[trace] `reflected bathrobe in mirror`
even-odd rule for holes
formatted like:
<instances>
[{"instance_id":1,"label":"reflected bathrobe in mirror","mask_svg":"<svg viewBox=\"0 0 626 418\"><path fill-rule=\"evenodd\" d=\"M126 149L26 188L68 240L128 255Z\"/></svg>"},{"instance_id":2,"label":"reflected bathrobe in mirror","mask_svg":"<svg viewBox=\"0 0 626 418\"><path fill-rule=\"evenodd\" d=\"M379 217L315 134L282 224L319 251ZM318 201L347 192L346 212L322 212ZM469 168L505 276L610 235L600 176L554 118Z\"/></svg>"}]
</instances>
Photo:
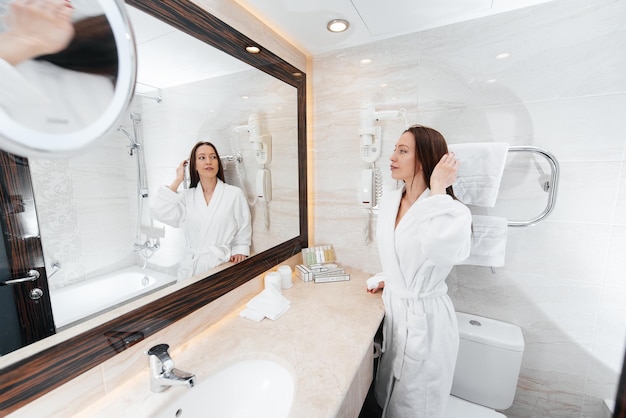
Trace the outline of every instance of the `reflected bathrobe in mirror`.
<instances>
[{"instance_id":1,"label":"reflected bathrobe in mirror","mask_svg":"<svg viewBox=\"0 0 626 418\"><path fill-rule=\"evenodd\" d=\"M187 246L185 254L179 264L178 278L188 278L229 261L232 254L249 255L251 242L251 217L249 207L242 190L237 187L225 183L218 179L216 187L207 206L201 184L194 188L185 189L176 193L165 186L159 187L151 209L153 218L172 227L183 228Z\"/></svg>"},{"instance_id":2,"label":"reflected bathrobe in mirror","mask_svg":"<svg viewBox=\"0 0 626 418\"><path fill-rule=\"evenodd\" d=\"M447 294L446 278L454 265L468 257L471 243L471 215L468 207L446 195L431 195L427 188L405 214L396 227L395 223L403 190L385 192L379 214L377 229L377 242L383 271L376 276L384 282L383 297L385 308L383 351L378 368L375 390L376 399L383 408L383 416L395 418L438 418L443 416L450 392L459 343L458 326L453 305Z\"/></svg>"}]
</instances>

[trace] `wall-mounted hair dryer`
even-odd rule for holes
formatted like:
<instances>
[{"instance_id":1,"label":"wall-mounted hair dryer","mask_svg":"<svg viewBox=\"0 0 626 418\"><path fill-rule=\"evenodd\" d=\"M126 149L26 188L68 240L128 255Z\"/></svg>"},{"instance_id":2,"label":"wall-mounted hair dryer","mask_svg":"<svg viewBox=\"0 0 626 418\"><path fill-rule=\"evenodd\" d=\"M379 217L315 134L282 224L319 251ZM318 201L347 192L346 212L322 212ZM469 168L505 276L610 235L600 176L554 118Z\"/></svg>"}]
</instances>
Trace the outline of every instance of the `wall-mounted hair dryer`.
<instances>
[{"instance_id":1,"label":"wall-mounted hair dryer","mask_svg":"<svg viewBox=\"0 0 626 418\"><path fill-rule=\"evenodd\" d=\"M271 160L271 135L267 134L263 135L261 133L260 118L258 114L254 113L248 117L248 129L250 136L250 142L253 146L255 151L255 156L257 163L263 165L268 164Z\"/></svg>"},{"instance_id":2,"label":"wall-mounted hair dryer","mask_svg":"<svg viewBox=\"0 0 626 418\"><path fill-rule=\"evenodd\" d=\"M258 169L256 175L256 191L258 199L262 201L272 201L272 190L271 173L269 169Z\"/></svg>"},{"instance_id":3,"label":"wall-mounted hair dryer","mask_svg":"<svg viewBox=\"0 0 626 418\"><path fill-rule=\"evenodd\" d=\"M363 208L367 209L365 213L363 233L364 235L364 243L367 245L370 239L370 228L372 209L378 206L382 193L382 178L380 169L376 168L375 163L380 157L382 152L382 139L381 126L375 123L385 120L403 119L406 124L405 110L376 111L372 105L368 103L361 106L359 117L360 153L362 161L368 164L368 168L364 169L361 176L360 195L360 201Z\"/></svg>"},{"instance_id":4,"label":"wall-mounted hair dryer","mask_svg":"<svg viewBox=\"0 0 626 418\"><path fill-rule=\"evenodd\" d=\"M373 105L369 104L365 104L361 106L360 115L360 137L361 147L360 151L362 160L367 163L374 163L381 155L382 148L381 145L381 127L374 124L377 121L399 119L404 117L404 109L388 111L375 111Z\"/></svg>"}]
</instances>

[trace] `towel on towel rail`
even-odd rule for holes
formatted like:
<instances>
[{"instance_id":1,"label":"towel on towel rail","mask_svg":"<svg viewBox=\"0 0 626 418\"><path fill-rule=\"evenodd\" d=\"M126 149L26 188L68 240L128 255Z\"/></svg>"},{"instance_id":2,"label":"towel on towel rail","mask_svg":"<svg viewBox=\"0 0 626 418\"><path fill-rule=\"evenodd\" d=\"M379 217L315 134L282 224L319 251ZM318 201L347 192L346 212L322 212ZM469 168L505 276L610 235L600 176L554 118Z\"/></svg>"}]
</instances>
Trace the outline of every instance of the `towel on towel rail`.
<instances>
[{"instance_id":1,"label":"towel on towel rail","mask_svg":"<svg viewBox=\"0 0 626 418\"><path fill-rule=\"evenodd\" d=\"M508 222L506 218L493 216L477 215L472 215L472 242L469 257L459 264L493 267L502 267L505 263L505 254L508 226Z\"/></svg>"},{"instance_id":2,"label":"towel on towel rail","mask_svg":"<svg viewBox=\"0 0 626 418\"><path fill-rule=\"evenodd\" d=\"M457 175L457 180L453 185L453 189L456 196L464 204L485 207L494 207L496 202L509 147L507 143L495 142L485 142L482 143L449 144L449 150L453 152L460 163Z\"/></svg>"}]
</instances>

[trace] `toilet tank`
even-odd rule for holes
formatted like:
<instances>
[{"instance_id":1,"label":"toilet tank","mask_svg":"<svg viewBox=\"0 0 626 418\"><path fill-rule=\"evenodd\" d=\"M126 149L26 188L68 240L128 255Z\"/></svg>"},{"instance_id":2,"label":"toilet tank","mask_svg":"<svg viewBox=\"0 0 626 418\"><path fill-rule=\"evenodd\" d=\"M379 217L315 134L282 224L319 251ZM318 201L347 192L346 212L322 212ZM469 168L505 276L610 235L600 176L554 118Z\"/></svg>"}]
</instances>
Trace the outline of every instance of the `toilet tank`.
<instances>
[{"instance_id":1,"label":"toilet tank","mask_svg":"<svg viewBox=\"0 0 626 418\"><path fill-rule=\"evenodd\" d=\"M500 321L460 312L457 312L460 336L460 344L451 393L455 396L494 409L507 409L512 405L516 390L524 348L524 341L520 327Z\"/></svg>"}]
</instances>

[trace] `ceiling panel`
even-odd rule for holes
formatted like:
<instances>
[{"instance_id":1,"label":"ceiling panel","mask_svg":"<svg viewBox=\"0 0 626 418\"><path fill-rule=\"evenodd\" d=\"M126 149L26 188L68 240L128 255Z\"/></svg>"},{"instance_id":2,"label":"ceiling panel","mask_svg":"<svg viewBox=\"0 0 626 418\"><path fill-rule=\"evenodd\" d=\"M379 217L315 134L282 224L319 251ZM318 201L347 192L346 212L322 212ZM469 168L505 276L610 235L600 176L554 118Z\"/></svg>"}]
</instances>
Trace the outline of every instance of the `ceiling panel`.
<instances>
[{"instance_id":1,"label":"ceiling panel","mask_svg":"<svg viewBox=\"0 0 626 418\"><path fill-rule=\"evenodd\" d=\"M234 0L247 9L306 54L313 55L364 44L379 40L478 18L547 2L553 0L318 0L314 1L296 0ZM350 27L346 32L337 34L328 32L325 27L328 21L337 18L342 18L350 21Z\"/></svg>"},{"instance_id":2,"label":"ceiling panel","mask_svg":"<svg viewBox=\"0 0 626 418\"><path fill-rule=\"evenodd\" d=\"M437 0L435 4L432 0L392 0L393 7L390 7L390 1L368 0L350 0L371 34L374 36L414 32L420 30L444 25L465 20L472 16L487 14L491 10L492 0Z\"/></svg>"}]
</instances>

